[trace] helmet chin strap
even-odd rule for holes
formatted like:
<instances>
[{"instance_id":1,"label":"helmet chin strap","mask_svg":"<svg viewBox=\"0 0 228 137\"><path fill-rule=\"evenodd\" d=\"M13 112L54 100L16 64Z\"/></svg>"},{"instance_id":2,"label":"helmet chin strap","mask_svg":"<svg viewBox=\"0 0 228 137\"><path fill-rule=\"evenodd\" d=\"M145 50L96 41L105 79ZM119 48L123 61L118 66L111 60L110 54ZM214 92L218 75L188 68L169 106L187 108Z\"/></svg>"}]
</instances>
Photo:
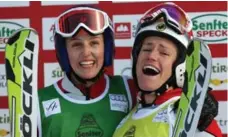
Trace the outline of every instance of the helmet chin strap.
<instances>
[{"instance_id":1,"label":"helmet chin strap","mask_svg":"<svg viewBox=\"0 0 228 137\"><path fill-rule=\"evenodd\" d=\"M142 104L142 107L148 107L154 104L154 102L156 99L152 102L150 103L146 103L145 99L145 95L152 94L150 93L155 93L156 96L160 96L162 94L166 91L167 91L167 89L171 86L175 86L175 75L173 74L162 86L157 89L153 91L142 90L140 87L139 89L142 94L141 95L141 99L140 103Z\"/></svg>"},{"instance_id":2,"label":"helmet chin strap","mask_svg":"<svg viewBox=\"0 0 228 137\"><path fill-rule=\"evenodd\" d=\"M89 82L96 82L100 77L101 76L103 75L104 71L103 72L104 68L104 65L100 70L96 76L90 79L84 79L79 76L74 72L72 68L71 69L72 71L68 74L67 74L71 82L75 85L75 79L74 81L70 75L73 74L73 77L80 83L84 85L85 85Z\"/></svg>"},{"instance_id":3,"label":"helmet chin strap","mask_svg":"<svg viewBox=\"0 0 228 137\"><path fill-rule=\"evenodd\" d=\"M175 75L174 74L163 84L162 85L162 86L157 89L153 91L150 91L144 90L140 88L139 88L142 93L145 94L152 94L150 93L155 92L157 96L159 96L165 92L170 86L174 86L175 84Z\"/></svg>"}]
</instances>

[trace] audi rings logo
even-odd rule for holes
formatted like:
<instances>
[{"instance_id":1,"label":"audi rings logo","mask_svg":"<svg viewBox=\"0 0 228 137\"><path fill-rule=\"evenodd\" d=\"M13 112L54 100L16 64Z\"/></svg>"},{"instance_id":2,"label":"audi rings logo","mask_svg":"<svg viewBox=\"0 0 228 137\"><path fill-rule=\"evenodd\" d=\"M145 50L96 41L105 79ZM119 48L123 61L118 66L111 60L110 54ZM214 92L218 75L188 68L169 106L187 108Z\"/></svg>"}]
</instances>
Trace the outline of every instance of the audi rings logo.
<instances>
[{"instance_id":1,"label":"audi rings logo","mask_svg":"<svg viewBox=\"0 0 228 137\"><path fill-rule=\"evenodd\" d=\"M129 109L128 106L128 102L126 96L122 94L109 94L110 104L110 109L114 111L119 111L127 113Z\"/></svg>"},{"instance_id":2,"label":"audi rings logo","mask_svg":"<svg viewBox=\"0 0 228 137\"><path fill-rule=\"evenodd\" d=\"M110 99L113 100L118 101L122 101L126 102L127 100L125 96L124 95L114 94L110 94Z\"/></svg>"}]
</instances>

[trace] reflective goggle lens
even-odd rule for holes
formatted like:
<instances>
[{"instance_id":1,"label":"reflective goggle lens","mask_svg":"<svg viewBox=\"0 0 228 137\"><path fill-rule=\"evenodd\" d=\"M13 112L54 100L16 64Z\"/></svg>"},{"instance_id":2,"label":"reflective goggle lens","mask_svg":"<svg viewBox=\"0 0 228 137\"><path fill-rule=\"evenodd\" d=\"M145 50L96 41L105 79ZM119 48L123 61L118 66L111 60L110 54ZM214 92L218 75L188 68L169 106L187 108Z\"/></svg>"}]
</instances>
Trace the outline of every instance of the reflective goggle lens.
<instances>
[{"instance_id":1,"label":"reflective goggle lens","mask_svg":"<svg viewBox=\"0 0 228 137\"><path fill-rule=\"evenodd\" d=\"M171 3L164 3L166 4L162 4L155 7L146 12L144 16L144 17L139 21L143 23L144 21L149 19L149 20L153 21L151 20L157 19L157 17L161 14L165 14L167 22L171 24L168 24L174 27L176 26L176 30L177 28L181 33L188 32L190 30L191 26L191 22L182 9L175 5Z\"/></svg>"},{"instance_id":2,"label":"reflective goggle lens","mask_svg":"<svg viewBox=\"0 0 228 137\"><path fill-rule=\"evenodd\" d=\"M91 32L94 33L98 33L104 30L108 25L108 18L106 14L98 10L90 9L80 9L76 8L78 9L74 9L67 11L68 12L62 14L58 19L56 26L57 31L59 31L64 34L70 34L74 33L82 26L83 26Z\"/></svg>"}]
</instances>

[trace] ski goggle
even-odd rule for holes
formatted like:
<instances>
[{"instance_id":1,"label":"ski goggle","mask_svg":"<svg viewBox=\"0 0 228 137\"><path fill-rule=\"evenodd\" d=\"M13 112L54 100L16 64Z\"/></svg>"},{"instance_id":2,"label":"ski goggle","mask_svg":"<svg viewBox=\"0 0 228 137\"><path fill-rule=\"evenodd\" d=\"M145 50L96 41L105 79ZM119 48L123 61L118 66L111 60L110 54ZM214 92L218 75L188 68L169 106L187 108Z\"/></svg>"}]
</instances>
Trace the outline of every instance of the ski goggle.
<instances>
[{"instance_id":1,"label":"ski goggle","mask_svg":"<svg viewBox=\"0 0 228 137\"><path fill-rule=\"evenodd\" d=\"M163 16L163 19L167 25L169 27L179 34L183 34L187 33L192 29L192 25L191 21L188 17L183 10L173 3L166 2L168 3L161 4L147 11L141 19L138 26L138 31L142 28L146 26L150 25L157 20L162 18Z\"/></svg>"},{"instance_id":2,"label":"ski goggle","mask_svg":"<svg viewBox=\"0 0 228 137\"><path fill-rule=\"evenodd\" d=\"M76 7L78 8L73 8L61 14L57 19L55 23L55 31L59 34L64 37L71 37L78 31L80 27L84 27L87 30L93 34L98 34L103 33L106 28L109 27L113 30L113 27L110 19L106 13L99 10L87 7Z\"/></svg>"}]
</instances>

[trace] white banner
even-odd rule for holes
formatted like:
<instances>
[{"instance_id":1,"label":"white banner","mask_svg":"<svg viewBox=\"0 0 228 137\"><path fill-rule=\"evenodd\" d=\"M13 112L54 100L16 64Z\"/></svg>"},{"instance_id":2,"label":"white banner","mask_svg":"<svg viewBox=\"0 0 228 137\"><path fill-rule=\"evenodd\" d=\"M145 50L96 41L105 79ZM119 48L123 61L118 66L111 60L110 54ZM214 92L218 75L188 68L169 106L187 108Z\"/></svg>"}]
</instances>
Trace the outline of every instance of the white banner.
<instances>
[{"instance_id":1,"label":"white banner","mask_svg":"<svg viewBox=\"0 0 228 137\"><path fill-rule=\"evenodd\" d=\"M115 41L116 47L132 47L135 36L135 33L138 21L142 15L113 15L113 21L115 33Z\"/></svg>"},{"instance_id":2,"label":"white banner","mask_svg":"<svg viewBox=\"0 0 228 137\"><path fill-rule=\"evenodd\" d=\"M222 12L200 12L188 13L188 14L192 20L193 26L193 35L209 43L227 43L228 31L228 26L227 19L228 21L228 16L226 11Z\"/></svg>"},{"instance_id":3,"label":"white banner","mask_svg":"<svg viewBox=\"0 0 228 137\"><path fill-rule=\"evenodd\" d=\"M10 137L10 126L9 122L10 122L9 114L9 110L7 109L0 109L0 136L3 137Z\"/></svg>"},{"instance_id":4,"label":"white banner","mask_svg":"<svg viewBox=\"0 0 228 137\"><path fill-rule=\"evenodd\" d=\"M0 51L3 51L5 49L5 45L8 39L8 37L12 35L14 31L15 32L18 29L25 27L29 27L30 26L29 21L29 19L0 19ZM3 12L2 14L4 14Z\"/></svg>"},{"instance_id":5,"label":"white banner","mask_svg":"<svg viewBox=\"0 0 228 137\"><path fill-rule=\"evenodd\" d=\"M132 65L130 64L132 64L130 59L115 59L114 62L114 75L126 75L131 77L132 76L131 73L132 72L131 69Z\"/></svg>"},{"instance_id":6,"label":"white banner","mask_svg":"<svg viewBox=\"0 0 228 137\"><path fill-rule=\"evenodd\" d=\"M54 23L55 19L54 17L52 18L42 18L42 30L43 36L42 34L43 38L43 50L52 50L56 49L54 47L54 39L53 35Z\"/></svg>"},{"instance_id":7,"label":"white banner","mask_svg":"<svg viewBox=\"0 0 228 137\"><path fill-rule=\"evenodd\" d=\"M227 62L227 58L213 58L212 61L212 71L210 85L213 89L214 90L228 90L227 87L228 82L227 71L228 66Z\"/></svg>"},{"instance_id":8,"label":"white banner","mask_svg":"<svg viewBox=\"0 0 228 137\"><path fill-rule=\"evenodd\" d=\"M4 64L0 64L0 96L7 96L6 78L5 65Z\"/></svg>"},{"instance_id":9,"label":"white banner","mask_svg":"<svg viewBox=\"0 0 228 137\"><path fill-rule=\"evenodd\" d=\"M44 63L44 87L46 87L56 82L64 76L64 72L61 69L58 63Z\"/></svg>"},{"instance_id":10,"label":"white banner","mask_svg":"<svg viewBox=\"0 0 228 137\"><path fill-rule=\"evenodd\" d=\"M219 104L219 111L218 115L215 119L217 120L217 122L219 125L221 129L223 134L228 134L227 130L228 131L227 127L228 129L228 120L227 109L228 111L227 101L220 101Z\"/></svg>"},{"instance_id":11,"label":"white banner","mask_svg":"<svg viewBox=\"0 0 228 137\"><path fill-rule=\"evenodd\" d=\"M13 1L15 2L9 1L0 1L0 7L26 7L30 6L30 2L28 1ZM2 12L1 14L3 14Z\"/></svg>"}]
</instances>

